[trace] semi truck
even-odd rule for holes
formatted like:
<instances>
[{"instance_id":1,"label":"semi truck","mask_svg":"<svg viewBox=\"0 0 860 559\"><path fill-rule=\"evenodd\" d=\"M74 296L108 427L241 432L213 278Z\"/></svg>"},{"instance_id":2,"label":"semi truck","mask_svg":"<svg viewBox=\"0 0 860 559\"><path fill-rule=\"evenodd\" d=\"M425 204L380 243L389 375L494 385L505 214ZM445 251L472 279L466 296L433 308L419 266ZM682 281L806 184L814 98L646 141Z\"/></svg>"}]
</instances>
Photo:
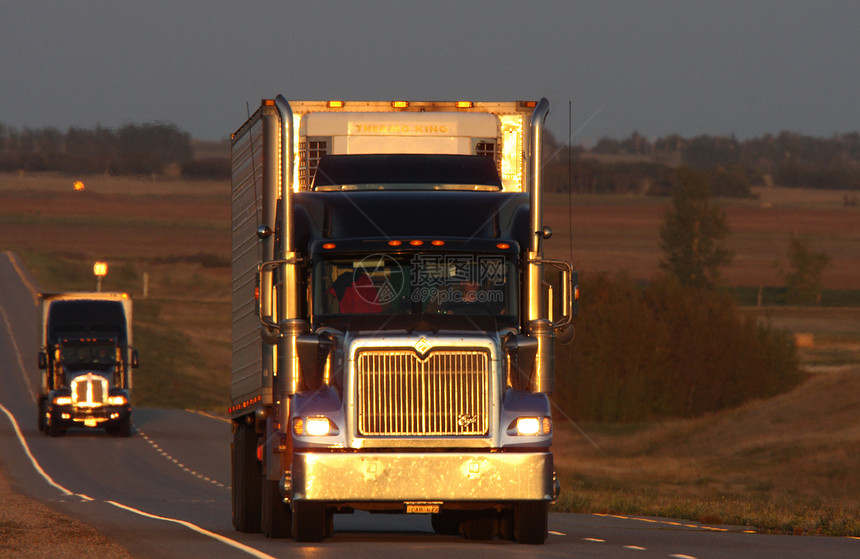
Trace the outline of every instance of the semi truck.
<instances>
[{"instance_id":1,"label":"semi truck","mask_svg":"<svg viewBox=\"0 0 860 559\"><path fill-rule=\"evenodd\" d=\"M547 537L548 508L560 491L551 453L553 426L550 399L554 384L555 342L572 338L578 279L569 262L545 258L544 246L552 231L543 221L541 147L548 102L291 101L281 95L265 101L232 136L232 343L231 416L232 521L236 530L317 542L333 533L333 515L358 512L428 514L434 531L474 539L502 538L541 545Z\"/></svg>"},{"instance_id":2,"label":"semi truck","mask_svg":"<svg viewBox=\"0 0 860 559\"><path fill-rule=\"evenodd\" d=\"M131 413L130 396L132 385L132 370L138 366L138 355L133 345L132 330L132 299L125 293L111 292L40 293L40 315L41 345L38 361L42 379L38 397L38 428L52 438L60 435L70 427L93 428L102 427L109 433L128 438L131 431Z\"/></svg>"}]
</instances>

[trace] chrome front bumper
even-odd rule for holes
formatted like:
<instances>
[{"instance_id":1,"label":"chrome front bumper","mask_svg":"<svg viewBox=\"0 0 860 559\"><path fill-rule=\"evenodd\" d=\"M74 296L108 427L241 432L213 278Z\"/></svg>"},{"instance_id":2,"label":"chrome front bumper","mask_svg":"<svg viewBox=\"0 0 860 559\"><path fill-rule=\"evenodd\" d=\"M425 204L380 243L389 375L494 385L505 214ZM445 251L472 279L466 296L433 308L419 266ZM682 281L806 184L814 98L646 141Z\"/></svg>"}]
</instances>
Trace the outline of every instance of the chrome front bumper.
<instances>
[{"instance_id":1,"label":"chrome front bumper","mask_svg":"<svg viewBox=\"0 0 860 559\"><path fill-rule=\"evenodd\" d=\"M419 501L477 501L552 500L554 496L553 465L551 453L399 453L305 453L294 453L290 483L292 500L309 500L333 502L363 501L380 502Z\"/></svg>"}]
</instances>

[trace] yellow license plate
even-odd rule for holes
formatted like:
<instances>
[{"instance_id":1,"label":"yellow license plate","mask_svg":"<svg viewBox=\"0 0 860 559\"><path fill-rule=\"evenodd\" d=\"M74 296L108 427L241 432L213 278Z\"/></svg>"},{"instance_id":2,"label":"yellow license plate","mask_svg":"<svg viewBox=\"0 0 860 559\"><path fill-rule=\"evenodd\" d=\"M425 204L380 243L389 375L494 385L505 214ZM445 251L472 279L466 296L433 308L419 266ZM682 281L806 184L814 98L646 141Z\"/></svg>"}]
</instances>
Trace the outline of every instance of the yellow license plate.
<instances>
[{"instance_id":1,"label":"yellow license plate","mask_svg":"<svg viewBox=\"0 0 860 559\"><path fill-rule=\"evenodd\" d=\"M406 503L406 514L416 514L439 513L440 511L441 503L432 502L430 503Z\"/></svg>"}]
</instances>

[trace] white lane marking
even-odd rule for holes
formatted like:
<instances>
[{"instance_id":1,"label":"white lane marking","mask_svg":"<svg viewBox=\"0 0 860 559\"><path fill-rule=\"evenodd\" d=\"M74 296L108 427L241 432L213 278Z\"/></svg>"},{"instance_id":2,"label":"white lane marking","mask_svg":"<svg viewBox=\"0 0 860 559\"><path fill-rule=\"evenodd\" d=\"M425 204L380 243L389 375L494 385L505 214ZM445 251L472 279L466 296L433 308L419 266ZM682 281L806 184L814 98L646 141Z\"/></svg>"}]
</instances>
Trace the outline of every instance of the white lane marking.
<instances>
[{"instance_id":1,"label":"white lane marking","mask_svg":"<svg viewBox=\"0 0 860 559\"><path fill-rule=\"evenodd\" d=\"M626 549L641 551L648 549L643 547L631 545L627 545L623 547Z\"/></svg>"},{"instance_id":2,"label":"white lane marking","mask_svg":"<svg viewBox=\"0 0 860 559\"><path fill-rule=\"evenodd\" d=\"M179 524L199 533L261 559L274 559L272 556L221 535L204 529L188 521L166 517L159 516L141 511L132 507L109 500L105 502L122 509L147 517ZM84 501L94 501L94 499L84 494L74 493L56 482L47 474L32 454L20 429L18 422L12 413L0 403L0 409L8 418L25 453L34 469L46 480L48 484L57 489L66 496L75 496Z\"/></svg>"},{"instance_id":3,"label":"white lane marking","mask_svg":"<svg viewBox=\"0 0 860 559\"><path fill-rule=\"evenodd\" d=\"M29 289L34 306L38 306L39 302L38 290L36 288L28 279L17 262L17 257L10 251L6 250L4 253L8 259L23 283Z\"/></svg>"},{"instance_id":4,"label":"white lane marking","mask_svg":"<svg viewBox=\"0 0 860 559\"><path fill-rule=\"evenodd\" d=\"M6 407L0 404L0 409L5 413L9 420L26 455L34 468L49 484L57 489L66 496L71 496L76 494L54 481L43 469L32 454L20 430L19 425L14 416Z\"/></svg>"},{"instance_id":5,"label":"white lane marking","mask_svg":"<svg viewBox=\"0 0 860 559\"><path fill-rule=\"evenodd\" d=\"M190 522L172 518L160 516L149 513L112 501L105 501L108 503L122 509L145 517L179 524L199 533L217 540L260 559L275 559L274 557L242 543L213 532L204 529Z\"/></svg>"},{"instance_id":6,"label":"white lane marking","mask_svg":"<svg viewBox=\"0 0 860 559\"><path fill-rule=\"evenodd\" d=\"M18 364L19 372L20 372L29 392L33 402L37 402L37 396L35 391L32 386L31 382L26 373L26 370L21 353L14 335L13 329L4 308L0 304L0 314L6 326L10 341L14 350Z\"/></svg>"},{"instance_id":7,"label":"white lane marking","mask_svg":"<svg viewBox=\"0 0 860 559\"><path fill-rule=\"evenodd\" d=\"M561 536L566 536L567 534L565 533L552 530L548 530L548 534L552 535Z\"/></svg>"},{"instance_id":8,"label":"white lane marking","mask_svg":"<svg viewBox=\"0 0 860 559\"><path fill-rule=\"evenodd\" d=\"M224 484L205 475L197 472L188 467L165 451L143 431L137 428L138 433L164 458L174 464L185 472L197 478L210 483L221 488L227 488Z\"/></svg>"},{"instance_id":9,"label":"white lane marking","mask_svg":"<svg viewBox=\"0 0 860 559\"><path fill-rule=\"evenodd\" d=\"M682 554L674 554L668 556L671 557L675 559L698 559L695 557Z\"/></svg>"},{"instance_id":10,"label":"white lane marking","mask_svg":"<svg viewBox=\"0 0 860 559\"><path fill-rule=\"evenodd\" d=\"M728 529L698 524L684 524L672 521L629 516L605 514L601 513L590 513L596 516L603 517L616 518L626 520L630 520L648 523L663 524L674 526L683 526L703 530L718 532L728 532Z\"/></svg>"},{"instance_id":11,"label":"white lane marking","mask_svg":"<svg viewBox=\"0 0 860 559\"><path fill-rule=\"evenodd\" d=\"M222 422L229 423L232 421L227 418L219 416L203 411L199 410L195 410L186 408L187 412L196 414Z\"/></svg>"},{"instance_id":12,"label":"white lane marking","mask_svg":"<svg viewBox=\"0 0 860 559\"><path fill-rule=\"evenodd\" d=\"M604 539L594 538L583 538L584 541L592 542L597 543L605 543L605 541Z\"/></svg>"}]
</instances>

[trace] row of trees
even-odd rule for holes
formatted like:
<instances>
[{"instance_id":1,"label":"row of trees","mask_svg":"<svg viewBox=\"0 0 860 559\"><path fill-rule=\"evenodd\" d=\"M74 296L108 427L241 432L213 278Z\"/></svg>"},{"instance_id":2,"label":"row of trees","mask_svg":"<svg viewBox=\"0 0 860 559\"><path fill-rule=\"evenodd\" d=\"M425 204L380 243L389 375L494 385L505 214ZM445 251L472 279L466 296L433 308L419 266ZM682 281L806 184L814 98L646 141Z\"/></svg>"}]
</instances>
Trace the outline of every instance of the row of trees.
<instances>
[{"instance_id":1,"label":"row of trees","mask_svg":"<svg viewBox=\"0 0 860 559\"><path fill-rule=\"evenodd\" d=\"M548 190L557 192L642 194L666 196L677 186L675 169L681 164L703 173L715 197L752 197L751 185L771 183L786 187L830 188L860 191L860 133L849 133L821 139L789 132L741 141L732 136L703 135L690 138L672 135L651 140L635 132L628 138L620 140L604 138L591 148L563 145L549 134L545 172ZM52 127L40 129L18 129L0 124L0 171L55 171L80 174L159 174L171 169L189 178L225 178L229 176L229 161L225 158L195 159L190 134L169 123L150 123L140 125L128 124L116 129L97 127L93 130L73 127L64 132Z\"/></svg>"},{"instance_id":2,"label":"row of trees","mask_svg":"<svg viewBox=\"0 0 860 559\"><path fill-rule=\"evenodd\" d=\"M713 195L721 197L751 197L751 185L768 184L790 187L841 189L860 192L860 134L855 132L826 138L817 138L788 132L741 141L732 136L727 137L704 135L686 139L676 135L650 140L634 132L629 139L617 140L604 138L591 148L566 146L549 137L551 159L546 165L549 189L566 193L569 183L576 193L632 193L664 196L671 190L675 167L683 165L704 173L711 184Z\"/></svg>"},{"instance_id":3,"label":"row of trees","mask_svg":"<svg viewBox=\"0 0 860 559\"><path fill-rule=\"evenodd\" d=\"M665 160L676 156L680 157L680 163L698 169L722 166L741 165L757 168L765 172L773 172L783 164L807 165L817 168L856 167L860 161L860 133L852 132L826 138L814 137L785 131L775 136L770 134L761 137L740 141L733 136L720 136L702 135L690 138L673 135L659 138L651 141L635 132L627 140L601 139L592 149L578 148L582 151L594 154L639 155Z\"/></svg>"},{"instance_id":4,"label":"row of trees","mask_svg":"<svg viewBox=\"0 0 860 559\"><path fill-rule=\"evenodd\" d=\"M25 171L30 172L49 171L80 174L108 174L115 175L162 174L172 165L181 168L194 160L190 134L179 130L175 125L163 123L128 124L116 129L100 127L89 129L71 127L64 133L55 128L17 130L0 124L0 171Z\"/></svg>"}]
</instances>

